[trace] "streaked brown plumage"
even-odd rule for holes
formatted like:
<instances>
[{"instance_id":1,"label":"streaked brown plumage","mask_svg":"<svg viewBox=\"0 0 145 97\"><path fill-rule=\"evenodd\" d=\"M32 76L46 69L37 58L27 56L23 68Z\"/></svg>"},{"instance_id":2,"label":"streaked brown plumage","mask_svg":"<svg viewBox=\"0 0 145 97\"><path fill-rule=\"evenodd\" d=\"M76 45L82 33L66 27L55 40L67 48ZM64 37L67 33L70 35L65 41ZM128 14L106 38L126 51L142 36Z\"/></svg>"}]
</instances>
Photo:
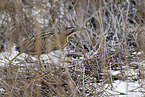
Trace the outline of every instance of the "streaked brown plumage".
<instances>
[{"instance_id":1,"label":"streaked brown plumage","mask_svg":"<svg viewBox=\"0 0 145 97\"><path fill-rule=\"evenodd\" d=\"M69 41L69 37L73 34L76 34L74 33L78 31L85 30L81 28L67 27L69 28L65 28L67 29L61 32L60 33L60 34L49 32L41 33L35 36L36 37L32 36L25 40L21 42L20 43L17 47L16 49L20 52L22 53L26 53L30 55L40 55L44 53L50 53L51 51L58 50L63 48L67 45Z\"/></svg>"},{"instance_id":2,"label":"streaked brown plumage","mask_svg":"<svg viewBox=\"0 0 145 97\"><path fill-rule=\"evenodd\" d=\"M18 50L19 52L11 61L10 59L9 66L11 66L12 61L18 56L22 53L25 53L31 55L38 55L38 59L41 67L42 67L43 70L45 70L44 66L41 64L40 55L44 53L50 53L51 51L58 50L63 48L67 45L69 41L69 37L74 34L76 34L74 33L78 31L87 30L83 28L79 28L69 27L67 28L63 31L59 33L45 32L43 32L35 36L34 35L19 43L19 44L16 48L17 52Z\"/></svg>"}]
</instances>

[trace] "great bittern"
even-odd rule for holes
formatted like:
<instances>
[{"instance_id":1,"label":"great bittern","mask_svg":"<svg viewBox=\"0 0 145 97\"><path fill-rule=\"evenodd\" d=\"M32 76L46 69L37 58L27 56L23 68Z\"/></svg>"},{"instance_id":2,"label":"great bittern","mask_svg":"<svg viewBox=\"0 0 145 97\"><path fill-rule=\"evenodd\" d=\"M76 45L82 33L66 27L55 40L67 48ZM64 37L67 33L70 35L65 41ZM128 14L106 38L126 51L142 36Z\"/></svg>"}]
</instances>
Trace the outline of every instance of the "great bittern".
<instances>
[{"instance_id":1,"label":"great bittern","mask_svg":"<svg viewBox=\"0 0 145 97\"><path fill-rule=\"evenodd\" d=\"M29 55L38 55L39 60L38 58L39 61L40 59L40 55L46 53L50 53L51 51L58 50L63 48L67 45L69 41L69 37L74 34L76 33L74 32L85 30L84 28L83 28L68 27L63 31L62 31L59 33L47 32L43 32L35 36L34 35L29 37L29 38L19 43L19 44L16 48L16 50L20 52L17 56L21 54L21 53L25 53Z\"/></svg>"},{"instance_id":2,"label":"great bittern","mask_svg":"<svg viewBox=\"0 0 145 97\"><path fill-rule=\"evenodd\" d=\"M25 53L31 55L40 55L46 53L50 53L51 51L58 50L63 48L67 45L69 41L69 37L74 34L76 33L74 32L80 31L85 29L79 28L69 27L67 28L63 31L59 33L61 34L50 32L43 32L38 35L34 36L34 35L23 41L16 47L16 50L22 53Z\"/></svg>"}]
</instances>

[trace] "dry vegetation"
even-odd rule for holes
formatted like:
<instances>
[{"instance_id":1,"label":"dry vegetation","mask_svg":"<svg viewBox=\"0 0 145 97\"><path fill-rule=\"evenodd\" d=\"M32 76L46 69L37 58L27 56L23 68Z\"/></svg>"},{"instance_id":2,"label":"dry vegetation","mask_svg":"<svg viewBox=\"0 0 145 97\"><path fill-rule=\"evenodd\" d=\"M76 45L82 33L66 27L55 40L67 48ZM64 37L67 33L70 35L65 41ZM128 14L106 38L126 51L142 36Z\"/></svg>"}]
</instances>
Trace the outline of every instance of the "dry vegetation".
<instances>
[{"instance_id":1,"label":"dry vegetation","mask_svg":"<svg viewBox=\"0 0 145 97\"><path fill-rule=\"evenodd\" d=\"M51 97L55 96L60 97L77 97L94 96L103 97L113 95L107 91L108 89L113 91L113 81L118 80L136 82L140 84L139 88L141 93L145 96L144 90L144 78L143 55L139 56L134 53L139 51L136 41L137 32L141 31L144 24L145 10L145 4L144 0L0 0L0 49L1 53L10 50L14 45L20 44L22 40L27 39L29 36L34 35L43 31L59 31L65 27L70 27L71 26L75 27L86 28L87 30L79 32L71 37L70 42L63 53L66 57L61 57L62 52L59 56L55 55L62 61L57 62L53 60L47 53L46 55L48 56L46 60L41 60L47 71L42 71L38 60L32 60L30 63L27 59L27 57L21 60L17 58L11 63L5 63L4 66L0 66L0 88L4 90L0 92L1 97ZM118 71L121 72L114 76L110 72L113 71ZM130 70L137 72L134 75ZM8 60L8 56L4 57ZM14 62L19 60L19 62L17 63ZM61 52L62 50L58 51Z\"/></svg>"}]
</instances>

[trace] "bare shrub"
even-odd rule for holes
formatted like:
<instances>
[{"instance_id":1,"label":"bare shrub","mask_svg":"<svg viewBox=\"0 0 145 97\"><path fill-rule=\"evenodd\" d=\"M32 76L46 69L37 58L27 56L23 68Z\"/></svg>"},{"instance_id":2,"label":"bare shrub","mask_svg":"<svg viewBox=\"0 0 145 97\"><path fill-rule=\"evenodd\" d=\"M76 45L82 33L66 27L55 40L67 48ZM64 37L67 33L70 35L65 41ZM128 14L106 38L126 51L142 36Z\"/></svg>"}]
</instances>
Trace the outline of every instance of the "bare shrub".
<instances>
[{"instance_id":1,"label":"bare shrub","mask_svg":"<svg viewBox=\"0 0 145 97\"><path fill-rule=\"evenodd\" d=\"M136 38L137 40L137 35L142 29L144 22L144 1L142 0L41 0L0 0L0 22L1 26L0 47L1 51L6 51L12 48L13 44L20 45L23 40L28 39L28 37L35 36L43 32L47 31L60 32L66 27L71 27L84 28L88 30L81 31L75 34L70 37L70 42L63 52L62 50L54 52L54 54L45 54L45 60L42 54L41 60L41 64L46 68L46 71L43 71L38 60L30 60L27 56L22 59L16 57L11 63L7 55L3 60L7 60L9 62L3 62L5 65L0 67L0 72L1 76L0 85L4 92L1 92L1 96L25 96L23 97L32 96L40 97L59 96L71 96L75 97L86 96L112 96L111 92L108 92L108 90L115 91L114 88L113 83L115 80L136 82L140 82L140 90L143 96L144 94L143 90L144 88L144 82L142 82L143 78L144 78L143 55L141 57L133 53L141 51L137 45ZM113 71L119 71L119 73L115 75L112 74ZM136 71L134 75L131 70ZM34 59L32 55L29 56ZM122 94L117 92L120 96ZM49 57L52 55L54 57Z\"/></svg>"}]
</instances>

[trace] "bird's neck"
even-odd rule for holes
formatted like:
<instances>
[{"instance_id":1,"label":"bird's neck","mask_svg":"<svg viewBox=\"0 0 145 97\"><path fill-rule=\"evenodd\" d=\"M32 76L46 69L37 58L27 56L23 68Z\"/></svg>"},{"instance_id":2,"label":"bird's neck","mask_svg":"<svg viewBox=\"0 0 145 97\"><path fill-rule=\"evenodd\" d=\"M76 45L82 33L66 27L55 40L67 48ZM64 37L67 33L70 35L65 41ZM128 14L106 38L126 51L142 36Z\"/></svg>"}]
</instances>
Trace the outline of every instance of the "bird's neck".
<instances>
[{"instance_id":1,"label":"bird's neck","mask_svg":"<svg viewBox=\"0 0 145 97\"><path fill-rule=\"evenodd\" d=\"M61 48L63 48L67 45L68 41L68 37L66 35L62 34L60 34L60 35L57 39L57 41Z\"/></svg>"}]
</instances>

